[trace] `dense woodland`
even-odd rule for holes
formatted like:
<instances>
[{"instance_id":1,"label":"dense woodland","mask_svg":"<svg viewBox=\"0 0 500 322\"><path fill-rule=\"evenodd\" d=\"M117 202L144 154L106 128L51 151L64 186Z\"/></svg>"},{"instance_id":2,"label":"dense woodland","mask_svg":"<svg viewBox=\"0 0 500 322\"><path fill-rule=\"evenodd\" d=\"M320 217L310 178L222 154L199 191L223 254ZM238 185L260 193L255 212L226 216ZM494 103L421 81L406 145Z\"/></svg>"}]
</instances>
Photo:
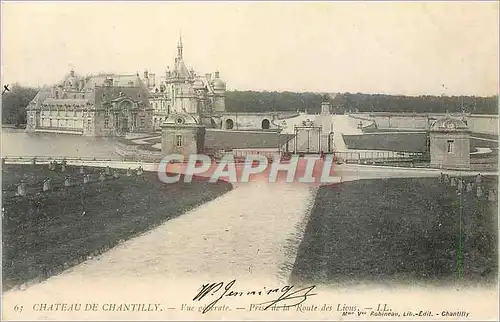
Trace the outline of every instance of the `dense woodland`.
<instances>
[{"instance_id":1,"label":"dense woodland","mask_svg":"<svg viewBox=\"0 0 500 322\"><path fill-rule=\"evenodd\" d=\"M482 114L498 114L498 96L485 97L465 96L411 96L353 93L340 93L330 99L331 103L341 111L362 112L415 112L419 113L428 112L439 113L464 111L469 113ZM226 110L233 112L255 112L278 111L302 111L306 110L310 113L319 113L323 94L308 92L304 93L286 92L228 91L226 98ZM15 84L10 87L10 91L5 92L2 96L2 124L26 124L26 116L25 107L36 94L38 89Z\"/></svg>"},{"instance_id":2,"label":"dense woodland","mask_svg":"<svg viewBox=\"0 0 500 322\"><path fill-rule=\"evenodd\" d=\"M9 91L5 91L2 95L2 103L1 107L2 115L2 124L13 124L17 125L26 123L26 111L25 109L31 100L34 98L38 91L38 89L29 87L25 87L18 84L14 84L9 86Z\"/></svg>"},{"instance_id":3,"label":"dense woodland","mask_svg":"<svg viewBox=\"0 0 500 322\"><path fill-rule=\"evenodd\" d=\"M459 112L463 110L468 113L481 114L498 114L498 96L485 97L465 96L412 96L352 93L339 93L330 99L332 105L344 111L373 112L414 112L419 113L430 112L434 113ZM302 111L306 110L311 113L319 113L323 94L316 93L273 92L239 91L228 91L226 99L226 110L236 112L292 111Z\"/></svg>"}]
</instances>

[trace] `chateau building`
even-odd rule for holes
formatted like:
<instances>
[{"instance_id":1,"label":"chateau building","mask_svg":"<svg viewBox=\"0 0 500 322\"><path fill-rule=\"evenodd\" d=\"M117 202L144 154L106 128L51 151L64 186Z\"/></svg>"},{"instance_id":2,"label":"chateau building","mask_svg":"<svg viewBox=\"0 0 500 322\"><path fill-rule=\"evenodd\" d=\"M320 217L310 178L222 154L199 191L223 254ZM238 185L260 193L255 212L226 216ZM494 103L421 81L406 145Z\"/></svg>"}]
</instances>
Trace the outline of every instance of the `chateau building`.
<instances>
[{"instance_id":1,"label":"chateau building","mask_svg":"<svg viewBox=\"0 0 500 322\"><path fill-rule=\"evenodd\" d=\"M199 75L192 69L188 70L183 58L183 40L179 39L174 66L168 68L162 80L157 84L155 74L145 71L142 80L138 73L130 75L104 74L83 77L76 74L73 69L59 84L42 89L29 104L27 108L27 131L38 132L72 133L93 136L119 136L129 132L150 132L161 129L162 123L172 114L189 116L206 127L222 127L222 116L225 111L225 98L226 84L219 78L219 73Z\"/></svg>"},{"instance_id":2,"label":"chateau building","mask_svg":"<svg viewBox=\"0 0 500 322\"><path fill-rule=\"evenodd\" d=\"M148 99L148 90L138 75L125 75L105 74L83 77L76 75L72 69L62 82L51 87L42 89L29 104L27 108L27 131L34 132L47 132L80 134L90 136L113 136L122 135L128 132L150 132L152 128L152 121L153 110L150 106Z\"/></svg>"},{"instance_id":3,"label":"chateau building","mask_svg":"<svg viewBox=\"0 0 500 322\"><path fill-rule=\"evenodd\" d=\"M225 99L226 83L220 79L219 71L213 74L207 73L203 76L199 75L192 69L188 69L183 58L183 48L182 39L179 39L177 50L177 54L173 66L167 68L164 78L160 81L159 86L154 86L155 82L154 75L150 74L146 71L144 74L144 83L149 84L150 96L150 101L154 110L154 114L153 125L155 129L160 129L161 124L165 121L168 115L173 114L183 114L191 116L195 118L197 122L212 127L216 126L213 118L226 111L225 110Z\"/></svg>"}]
</instances>

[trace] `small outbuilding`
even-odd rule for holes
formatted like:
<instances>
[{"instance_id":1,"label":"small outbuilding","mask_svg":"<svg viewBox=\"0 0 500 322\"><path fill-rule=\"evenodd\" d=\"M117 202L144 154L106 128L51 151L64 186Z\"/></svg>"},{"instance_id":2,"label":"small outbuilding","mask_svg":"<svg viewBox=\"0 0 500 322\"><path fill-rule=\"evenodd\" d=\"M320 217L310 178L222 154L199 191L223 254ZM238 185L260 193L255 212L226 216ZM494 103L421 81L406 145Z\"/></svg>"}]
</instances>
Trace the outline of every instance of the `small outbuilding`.
<instances>
[{"instance_id":1,"label":"small outbuilding","mask_svg":"<svg viewBox=\"0 0 500 322\"><path fill-rule=\"evenodd\" d=\"M199 123L194 117L188 114L170 114L161 126L162 130L162 155L175 154L180 154L186 156L193 154L197 154L202 152L204 148L205 134L205 127Z\"/></svg>"},{"instance_id":2,"label":"small outbuilding","mask_svg":"<svg viewBox=\"0 0 500 322\"><path fill-rule=\"evenodd\" d=\"M466 124L460 119L449 117L445 117L436 121L430 129L430 161L431 167L446 169L470 169L470 131Z\"/></svg>"}]
</instances>

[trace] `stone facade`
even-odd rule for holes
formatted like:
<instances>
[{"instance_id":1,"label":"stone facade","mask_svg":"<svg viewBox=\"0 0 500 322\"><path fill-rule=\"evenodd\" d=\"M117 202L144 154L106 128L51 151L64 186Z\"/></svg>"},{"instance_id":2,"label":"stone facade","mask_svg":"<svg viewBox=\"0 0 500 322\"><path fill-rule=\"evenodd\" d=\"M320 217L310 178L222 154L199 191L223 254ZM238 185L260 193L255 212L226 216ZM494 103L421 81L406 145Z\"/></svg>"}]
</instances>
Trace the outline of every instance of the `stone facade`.
<instances>
[{"instance_id":1,"label":"stone facade","mask_svg":"<svg viewBox=\"0 0 500 322\"><path fill-rule=\"evenodd\" d=\"M170 114L162 125L162 155L179 154L186 156L193 154L202 153L204 149L205 127L199 124L195 118L189 115L181 114Z\"/></svg>"},{"instance_id":2,"label":"stone facade","mask_svg":"<svg viewBox=\"0 0 500 322\"><path fill-rule=\"evenodd\" d=\"M29 104L27 108L27 132L47 132L80 134L88 136L111 136L122 135L127 132L152 132L152 117L153 113L148 100L148 91L140 79L138 75L127 75L103 74L95 76L80 77L72 70L62 82L51 87L42 89Z\"/></svg>"},{"instance_id":3,"label":"stone facade","mask_svg":"<svg viewBox=\"0 0 500 322\"><path fill-rule=\"evenodd\" d=\"M470 131L463 121L451 117L447 117L436 121L430 130L430 162L432 167L447 169L470 169Z\"/></svg>"},{"instance_id":4,"label":"stone facade","mask_svg":"<svg viewBox=\"0 0 500 322\"><path fill-rule=\"evenodd\" d=\"M172 67L168 67L165 75L159 83L159 86L153 86L157 83L152 75L145 71L143 81L147 84L150 91L150 101L154 110L153 127L158 130L169 114L185 114L194 117L198 123L208 123L205 125L216 126L210 121L205 120L209 120L216 114L225 112L225 99L226 83L222 81L218 72L199 75L192 69L188 69L184 61L182 40L180 38L177 49L177 56Z\"/></svg>"}]
</instances>

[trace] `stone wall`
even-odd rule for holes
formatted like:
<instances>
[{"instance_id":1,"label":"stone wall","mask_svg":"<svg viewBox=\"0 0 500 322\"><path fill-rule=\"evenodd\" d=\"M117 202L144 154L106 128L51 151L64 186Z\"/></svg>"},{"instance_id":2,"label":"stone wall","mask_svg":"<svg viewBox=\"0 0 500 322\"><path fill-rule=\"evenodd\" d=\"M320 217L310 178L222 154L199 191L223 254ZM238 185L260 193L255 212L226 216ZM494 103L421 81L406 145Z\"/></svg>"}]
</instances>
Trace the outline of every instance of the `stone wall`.
<instances>
[{"instance_id":1,"label":"stone wall","mask_svg":"<svg viewBox=\"0 0 500 322\"><path fill-rule=\"evenodd\" d=\"M470 144L469 133L466 132L462 133L450 132L452 133L442 132L430 132L430 148L431 166L434 167L448 169L470 169ZM453 151L449 154L447 149L449 140L453 140Z\"/></svg>"},{"instance_id":2,"label":"stone wall","mask_svg":"<svg viewBox=\"0 0 500 322\"><path fill-rule=\"evenodd\" d=\"M440 113L390 113L379 112L381 113L363 113L357 114L357 116L370 117L375 120L378 128L389 129L387 128L404 129L429 129L429 123L434 120L442 118L446 116L446 114ZM499 122L498 115L465 114L465 120L472 133L477 133L499 135L498 120ZM451 114L450 116L461 119L463 115L461 114Z\"/></svg>"}]
</instances>

